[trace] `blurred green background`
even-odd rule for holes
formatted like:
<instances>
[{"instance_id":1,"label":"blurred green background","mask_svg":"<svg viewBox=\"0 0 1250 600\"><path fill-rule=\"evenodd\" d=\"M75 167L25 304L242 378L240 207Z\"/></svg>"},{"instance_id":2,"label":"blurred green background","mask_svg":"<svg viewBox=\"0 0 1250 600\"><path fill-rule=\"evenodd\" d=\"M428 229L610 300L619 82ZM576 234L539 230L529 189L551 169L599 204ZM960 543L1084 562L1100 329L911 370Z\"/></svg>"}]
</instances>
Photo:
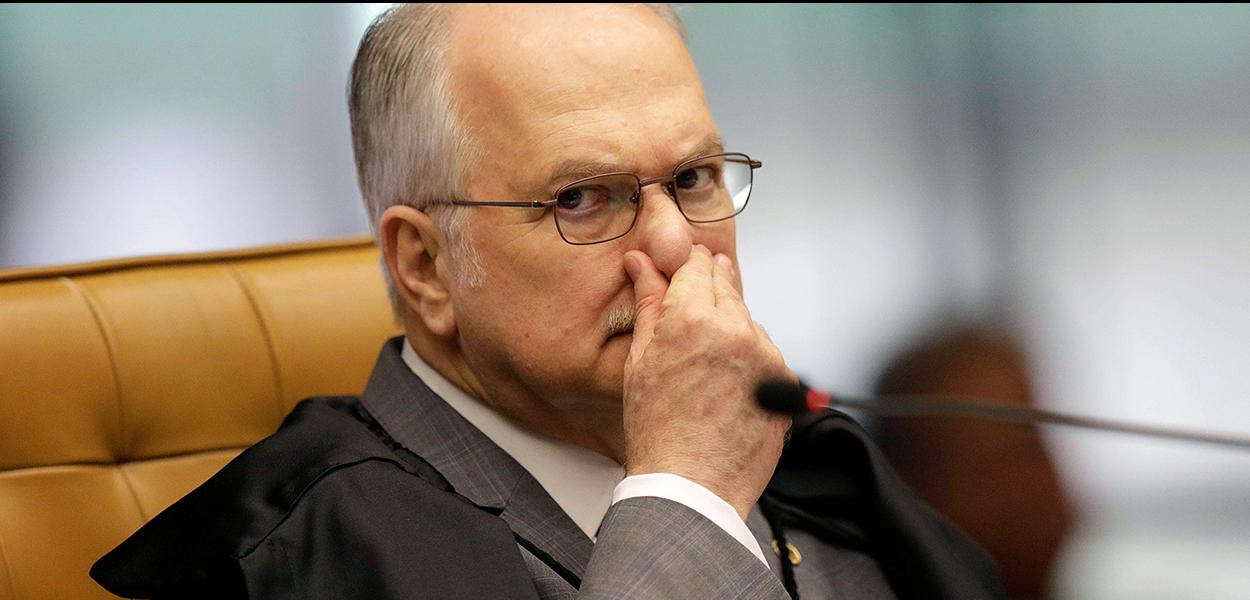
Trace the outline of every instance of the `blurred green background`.
<instances>
[{"instance_id":1,"label":"blurred green background","mask_svg":"<svg viewBox=\"0 0 1250 600\"><path fill-rule=\"evenodd\" d=\"M912 341L954 323L980 323L1014 333L1027 351L1036 401L1046 407L1143 422L1250 433L1250 36L1250 6L1018 5L768 6L702 5L679 6L714 115L730 148L763 160L750 207L739 219L740 256L750 305L800 375L839 392L868 393L885 361ZM346 73L363 27L386 5L0 5L0 267L51 264L121 256L227 248L364 233L368 230L354 178L345 105ZM1051 587L1060 598L1247 598L1250 590L1250 454L1089 433L1051 432L1045 438L1081 517L1063 550Z\"/></svg>"}]
</instances>

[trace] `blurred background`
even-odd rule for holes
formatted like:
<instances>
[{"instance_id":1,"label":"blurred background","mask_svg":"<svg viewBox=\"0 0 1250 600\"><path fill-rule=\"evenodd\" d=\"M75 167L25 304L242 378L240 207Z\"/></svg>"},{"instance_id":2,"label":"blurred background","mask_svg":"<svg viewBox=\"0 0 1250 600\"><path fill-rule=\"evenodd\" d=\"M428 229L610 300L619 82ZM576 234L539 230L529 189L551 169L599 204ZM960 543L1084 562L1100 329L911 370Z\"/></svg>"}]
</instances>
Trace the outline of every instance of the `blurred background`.
<instances>
[{"instance_id":1,"label":"blurred background","mask_svg":"<svg viewBox=\"0 0 1250 600\"><path fill-rule=\"evenodd\" d=\"M800 375L823 387L853 395L885 391L968 393L1077 413L1148 423L1250 434L1250 100L1250 6L755 6L679 5L712 109L729 147L764 161L749 208L738 220L747 301ZM367 233L355 182L345 104L345 77L363 27L387 5L231 6L0 5L0 267L44 265L135 255L221 249ZM952 516L1001 558L1017 598L1250 598L1250 453L1059 429L1041 435L947 422L873 424L906 478Z\"/></svg>"}]
</instances>

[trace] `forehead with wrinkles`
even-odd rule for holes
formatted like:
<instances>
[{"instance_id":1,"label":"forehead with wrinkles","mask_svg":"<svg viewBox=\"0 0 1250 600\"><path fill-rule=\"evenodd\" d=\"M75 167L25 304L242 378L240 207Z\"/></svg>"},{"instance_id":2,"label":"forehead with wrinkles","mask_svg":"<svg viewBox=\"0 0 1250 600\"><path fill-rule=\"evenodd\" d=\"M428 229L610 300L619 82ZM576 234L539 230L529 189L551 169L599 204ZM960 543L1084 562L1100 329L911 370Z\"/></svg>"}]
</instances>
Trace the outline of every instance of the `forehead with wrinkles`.
<instances>
[{"instance_id":1,"label":"forehead with wrinkles","mask_svg":"<svg viewBox=\"0 0 1250 600\"><path fill-rule=\"evenodd\" d=\"M453 18L448 58L462 118L485 152L487 165L533 161L535 156L556 157L582 152L616 159L632 149L646 146L657 123L662 123L680 140L682 126L690 128L692 135L711 124L695 68L678 34L645 6L566 6L472 5L458 8ZM656 161L675 158L656 156Z\"/></svg>"}]
</instances>

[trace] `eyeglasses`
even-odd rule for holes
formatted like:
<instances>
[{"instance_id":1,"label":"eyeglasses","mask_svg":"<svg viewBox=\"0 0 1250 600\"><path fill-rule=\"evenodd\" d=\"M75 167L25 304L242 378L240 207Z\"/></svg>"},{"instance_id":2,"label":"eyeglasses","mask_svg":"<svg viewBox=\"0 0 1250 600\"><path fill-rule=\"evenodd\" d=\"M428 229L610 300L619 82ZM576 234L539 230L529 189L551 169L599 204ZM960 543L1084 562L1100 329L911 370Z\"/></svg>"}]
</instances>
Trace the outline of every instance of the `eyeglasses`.
<instances>
[{"instance_id":1,"label":"eyeglasses","mask_svg":"<svg viewBox=\"0 0 1250 600\"><path fill-rule=\"evenodd\" d=\"M740 153L724 153L698 157L679 164L671 176L642 180L636 174L623 172L602 174L577 180L560 188L550 200L523 202L497 202L454 200L450 204L462 206L484 206L546 208L552 207L558 232L565 241L574 245L587 245L607 242L624 236L631 230L637 219L643 187L661 183L665 192L673 200L690 223L712 223L733 218L745 208L751 191L754 171L763 164Z\"/></svg>"}]
</instances>

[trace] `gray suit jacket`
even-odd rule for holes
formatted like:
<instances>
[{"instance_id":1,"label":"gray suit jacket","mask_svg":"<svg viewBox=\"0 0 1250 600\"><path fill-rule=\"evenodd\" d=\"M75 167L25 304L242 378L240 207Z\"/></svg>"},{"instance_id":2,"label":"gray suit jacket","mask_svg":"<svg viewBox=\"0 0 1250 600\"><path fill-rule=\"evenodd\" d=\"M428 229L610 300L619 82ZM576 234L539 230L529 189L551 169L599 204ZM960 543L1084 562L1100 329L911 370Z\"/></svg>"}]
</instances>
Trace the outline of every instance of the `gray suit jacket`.
<instances>
[{"instance_id":1,"label":"gray suit jacket","mask_svg":"<svg viewBox=\"0 0 1250 600\"><path fill-rule=\"evenodd\" d=\"M402 363L399 338L386 343L363 398L336 397L308 399L296 407L275 434L250 448L198 488L162 512L94 565L90 574L107 589L125 597L167 599L201 598L255 600L462 598L468 599L571 598L785 599L787 595L778 577L782 564L770 551L774 537L783 537L803 555L790 573L803 598L943 598L963 600L1003 597L991 562L946 521L919 503L893 473L859 427L843 415L830 414L796 428L765 496L768 517L754 511L747 522L771 561L768 567L711 521L680 504L657 498L633 498L611 506L593 544L528 472L433 393Z\"/></svg>"},{"instance_id":2,"label":"gray suit jacket","mask_svg":"<svg viewBox=\"0 0 1250 600\"><path fill-rule=\"evenodd\" d=\"M770 568L714 523L684 505L660 498L632 498L611 506L593 543L526 470L449 406L412 373L400 357L398 340L393 340L384 349L361 402L392 438L429 462L461 494L479 506L495 508L513 531L537 548L519 547L541 599L603 598L768 599L789 598L779 579L780 558L771 551L773 532L757 508L747 522L771 561ZM876 562L863 553L826 544L807 532L792 530L785 533L804 558L794 572L803 598L893 598L891 590ZM558 571L560 566L581 580L580 592Z\"/></svg>"}]
</instances>

